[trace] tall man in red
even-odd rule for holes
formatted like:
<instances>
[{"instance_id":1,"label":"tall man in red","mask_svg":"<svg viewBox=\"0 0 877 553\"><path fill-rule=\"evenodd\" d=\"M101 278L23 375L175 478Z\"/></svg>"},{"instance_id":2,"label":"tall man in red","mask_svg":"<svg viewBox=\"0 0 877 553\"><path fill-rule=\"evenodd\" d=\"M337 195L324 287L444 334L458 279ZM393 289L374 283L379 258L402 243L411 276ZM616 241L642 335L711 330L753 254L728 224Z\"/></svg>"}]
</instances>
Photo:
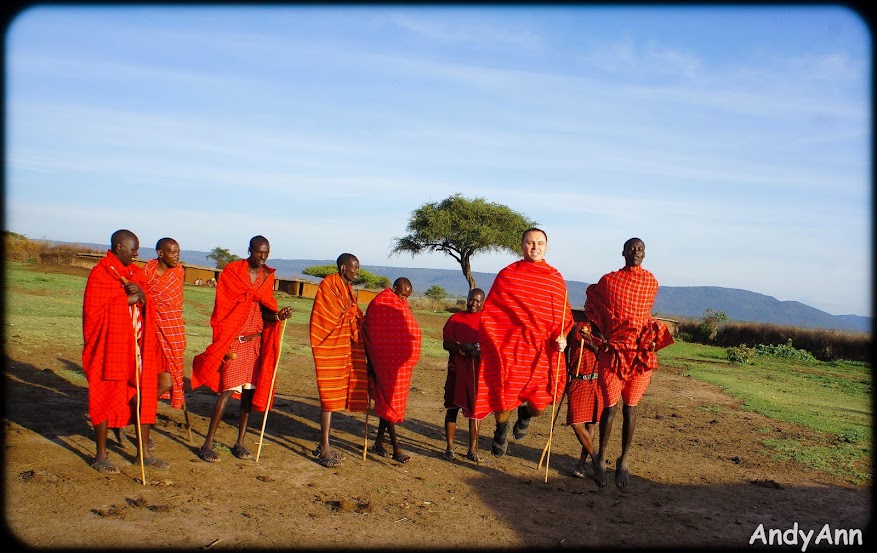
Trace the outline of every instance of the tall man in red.
<instances>
[{"instance_id":1,"label":"tall man in red","mask_svg":"<svg viewBox=\"0 0 877 553\"><path fill-rule=\"evenodd\" d=\"M506 453L508 444L508 419L512 410L517 408L518 416L514 428L515 439L520 440L525 436L532 417L538 415L564 393L566 374L559 362L566 343L566 334L573 320L565 282L560 272L544 260L547 244L547 234L539 228L530 228L523 232L521 242L523 259L509 265L499 272L486 298L480 321L481 373L479 377L474 416L478 421L493 411L497 423L492 445L493 454L500 457Z\"/></svg>"},{"instance_id":2,"label":"tall man in red","mask_svg":"<svg viewBox=\"0 0 877 553\"><path fill-rule=\"evenodd\" d=\"M310 341L316 370L316 380L321 410L320 420L321 440L314 452L320 465L329 468L341 465L342 457L330 447L331 413L346 409L352 412L366 412L368 408L368 380L366 354L362 335L363 315L351 284L358 278L360 262L353 254L343 253L335 260L338 272L324 277L318 288L314 301L309 324Z\"/></svg>"},{"instance_id":3,"label":"tall man in red","mask_svg":"<svg viewBox=\"0 0 877 553\"><path fill-rule=\"evenodd\" d=\"M106 446L108 428L118 429L137 422L137 407L139 401L139 448L145 447L148 441L151 425L155 423L157 404L157 371L158 341L156 333L155 312L144 291L147 285L145 275L133 261L138 256L139 240L130 230L121 229L112 234L108 253L89 273L83 300L83 367L89 383L89 415L94 428L96 451L93 467L102 474L115 474L121 471L109 458ZM160 469L170 468L167 463L153 456L148 456L137 449L144 459L144 466Z\"/></svg>"},{"instance_id":4,"label":"tall man in red","mask_svg":"<svg viewBox=\"0 0 877 553\"><path fill-rule=\"evenodd\" d=\"M479 371L481 350L479 344L478 330L485 297L484 290L474 287L467 296L467 310L452 314L443 327L443 349L449 352L444 398L444 406L447 410L444 423L446 442L446 449L442 457L450 462L454 460L454 444L457 416L462 408L464 418L469 418L469 448L464 458L478 463L478 422L472 415L474 408L477 375Z\"/></svg>"},{"instance_id":5,"label":"tall man in red","mask_svg":"<svg viewBox=\"0 0 877 553\"><path fill-rule=\"evenodd\" d=\"M239 459L250 459L253 455L243 446L251 410L264 411L270 407L271 387L280 347L280 325L275 323L291 317L291 306L279 309L274 294L275 270L265 265L271 249L265 236L257 235L250 239L247 259L229 262L221 273L216 288L215 306L211 318L213 340L204 352L194 358L191 384L192 390L204 385L219 393L204 442L197 454L205 462L216 462L220 460L213 448L214 437L229 398L234 394L240 394L240 415L238 437L230 452Z\"/></svg>"},{"instance_id":6,"label":"tall man in red","mask_svg":"<svg viewBox=\"0 0 877 553\"><path fill-rule=\"evenodd\" d=\"M172 238L164 237L156 243L157 258L147 262L143 269L147 282L147 295L155 310L160 350L158 373L158 399L170 399L172 409L181 409L183 402L184 369L183 358L186 345L186 337L183 316L183 286L185 271L180 262L180 248L178 242ZM148 449L152 450L154 446L150 440Z\"/></svg>"},{"instance_id":7,"label":"tall man in red","mask_svg":"<svg viewBox=\"0 0 877 553\"><path fill-rule=\"evenodd\" d=\"M397 438L395 425L403 421L408 398L413 369L421 355L422 332L407 302L413 290L409 279L401 277L396 280L391 288L386 288L371 301L366 311L364 321L365 343L369 364L372 369L370 387L375 402L374 409L380 420L372 452L385 457L391 456L383 447L384 433L388 432L393 451L392 459L400 463L410 462L410 457L401 450Z\"/></svg>"},{"instance_id":8,"label":"tall man in red","mask_svg":"<svg viewBox=\"0 0 877 553\"><path fill-rule=\"evenodd\" d=\"M650 382L653 370L658 367L656 351L673 343L672 336L665 325L650 315L658 290L658 282L651 272L641 267L645 254L645 244L640 238L631 238L624 243L622 253L626 263L622 269L604 275L597 283L585 306L585 315L594 328L594 333L602 342L597 354L600 385L604 407L599 424L599 450L593 459L594 479L599 487L605 486L605 455L619 399L623 399L622 451L616 462L615 481L618 488L625 488L629 482L629 468L628 455L636 426L637 406Z\"/></svg>"}]
</instances>

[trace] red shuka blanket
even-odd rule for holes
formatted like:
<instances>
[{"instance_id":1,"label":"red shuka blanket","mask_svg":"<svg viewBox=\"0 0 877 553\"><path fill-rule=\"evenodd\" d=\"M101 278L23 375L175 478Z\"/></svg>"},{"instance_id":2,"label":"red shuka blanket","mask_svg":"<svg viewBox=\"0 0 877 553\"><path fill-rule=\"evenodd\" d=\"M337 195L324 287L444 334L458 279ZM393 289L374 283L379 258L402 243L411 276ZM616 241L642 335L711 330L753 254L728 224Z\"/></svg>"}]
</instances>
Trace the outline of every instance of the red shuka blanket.
<instances>
[{"instance_id":1,"label":"red shuka blanket","mask_svg":"<svg viewBox=\"0 0 877 553\"><path fill-rule=\"evenodd\" d=\"M408 398L413 368L420 359L422 333L407 302L398 297L391 288L386 288L371 301L367 308L364 321L365 343L368 359L374 371L370 384L375 404L374 410L379 417L392 423L398 423L403 421Z\"/></svg>"},{"instance_id":2,"label":"red shuka blanket","mask_svg":"<svg viewBox=\"0 0 877 553\"><path fill-rule=\"evenodd\" d=\"M143 269L147 282L146 292L155 309L159 343L161 348L160 365L157 372L169 372L172 378L172 390L163 394L162 399L171 399L171 408L180 409L183 403L184 363L183 359L186 346L186 337L183 316L183 286L185 271L182 265L166 269L162 275L158 275L158 260L154 259L147 262Z\"/></svg>"},{"instance_id":3,"label":"red shuka blanket","mask_svg":"<svg viewBox=\"0 0 877 553\"><path fill-rule=\"evenodd\" d=\"M639 266L630 266L604 275L588 294L585 309L586 318L594 323L605 340L598 352L597 358L600 369L612 370L621 380L627 380L635 374L653 370L659 367L655 351L674 343L667 326L650 315L658 290L658 282L651 272ZM650 346L654 341L655 349Z\"/></svg>"},{"instance_id":4,"label":"red shuka blanket","mask_svg":"<svg viewBox=\"0 0 877 553\"><path fill-rule=\"evenodd\" d=\"M474 417L480 420L491 412L511 410L526 401L535 409L542 409L563 394L566 379L565 368L559 361L561 353L557 350L556 338L568 331L573 321L571 309L566 297L566 285L560 272L545 261L535 262L520 260L502 269L496 278L485 300L480 322L479 337L482 353Z\"/></svg>"},{"instance_id":5,"label":"red shuka blanket","mask_svg":"<svg viewBox=\"0 0 877 553\"><path fill-rule=\"evenodd\" d=\"M368 408L368 380L365 349L360 332L364 318L351 285L340 274L335 273L324 278L318 288L314 301L309 324L310 339L316 372L316 381L322 410L331 412L346 409L353 412L365 412Z\"/></svg>"},{"instance_id":6,"label":"red shuka blanket","mask_svg":"<svg viewBox=\"0 0 877 553\"><path fill-rule=\"evenodd\" d=\"M216 392L220 392L220 370L224 355L228 352L232 342L239 336L251 302L258 302L268 310L275 313L279 310L274 294L275 269L263 265L267 274L253 283L250 277L248 260L244 259L229 263L223 270L217 282L215 304L211 319L213 339L205 351L194 358L191 380L192 390L204 384ZM264 411L269 407L268 402L273 396L271 385L279 353L281 323L266 323L261 338L261 362L256 372L253 410Z\"/></svg>"},{"instance_id":7,"label":"red shuka blanket","mask_svg":"<svg viewBox=\"0 0 877 553\"><path fill-rule=\"evenodd\" d=\"M459 354L449 354L448 370L454 372L453 404L461 408L464 417L470 418L474 407L476 382L480 364L480 357L472 357ZM477 343L479 339L479 325L482 311L474 313L462 311L452 315L445 324L443 328L443 340L461 343Z\"/></svg>"},{"instance_id":8,"label":"red shuka blanket","mask_svg":"<svg viewBox=\"0 0 877 553\"><path fill-rule=\"evenodd\" d=\"M94 426L106 421L110 428L119 428L131 424L137 388L137 348L139 347L141 371L139 384L141 401L140 420L141 424L154 424L157 405L157 357L159 353L154 310L151 302L147 301L145 305L129 306L122 277L146 289L145 276L137 265L124 266L110 250L90 272L84 294L82 316L84 346L82 356L83 368L89 383L89 415ZM135 331L140 338L135 341Z\"/></svg>"}]
</instances>

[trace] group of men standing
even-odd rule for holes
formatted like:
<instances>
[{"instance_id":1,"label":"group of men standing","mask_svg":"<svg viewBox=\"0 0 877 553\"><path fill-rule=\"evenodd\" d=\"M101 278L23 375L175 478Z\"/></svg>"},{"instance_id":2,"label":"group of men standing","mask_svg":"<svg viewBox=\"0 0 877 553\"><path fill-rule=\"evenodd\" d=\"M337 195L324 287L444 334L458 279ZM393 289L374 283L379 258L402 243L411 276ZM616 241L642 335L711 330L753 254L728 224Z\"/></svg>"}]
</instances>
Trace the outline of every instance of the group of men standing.
<instances>
[{"instance_id":1,"label":"group of men standing","mask_svg":"<svg viewBox=\"0 0 877 553\"><path fill-rule=\"evenodd\" d=\"M466 310L452 315L443 328L443 347L450 353L444 399L446 442L443 458L453 461L456 420L460 409L469 421L469 445L465 458L478 463L478 422L493 412L496 423L491 450L496 457L507 453L510 432L516 441L525 438L532 419L565 395L569 396L567 420L583 447L574 475L583 477L590 456L595 483L604 487L606 451L619 398L623 400L622 452L616 463L616 484L623 489L629 481L628 455L636 423L636 407L657 367L656 351L673 342L666 327L650 315L659 283L641 264L646 251L643 241L633 237L623 245L624 268L605 275L587 290L584 322L574 323L563 275L545 261L547 234L538 227L524 230L521 240L522 258L499 272L488 294L477 287L469 292ZM184 408L182 358L186 343L182 317L182 273L179 244L169 237L156 243L157 257L140 270L135 263L140 242L132 232L122 229L111 236L111 248L89 275L83 307L83 364L89 383L89 412L95 432L96 454L93 467L103 474L120 472L106 452L108 428L119 429L136 422L138 450L143 465L164 470L170 466L154 455L148 430L155 421L158 397L168 397L173 408ZM372 400L379 423L371 453L406 464L411 458L399 446L395 426L403 421L413 369L420 358L422 334L407 302L413 285L403 276L373 299L363 314L353 286L361 268L355 255L343 252L336 260L338 272L323 278L315 297L309 327L320 406L320 441L313 453L320 466L337 467L344 458L329 444L333 412L369 412ZM190 387L205 385L218 394L205 440L196 453L205 462L220 461L212 442L230 396L240 398L239 432L231 453L240 460L253 457L244 444L250 411L266 411L271 405L284 321L292 315L291 307L279 307L274 297L274 270L266 265L271 246L263 235L251 238L247 258L227 264L217 281L215 305L211 317L212 343L194 359ZM599 448L594 448L595 426L600 425ZM513 428L509 428L511 411L518 412ZM391 450L384 448L384 436L389 436Z\"/></svg>"}]
</instances>

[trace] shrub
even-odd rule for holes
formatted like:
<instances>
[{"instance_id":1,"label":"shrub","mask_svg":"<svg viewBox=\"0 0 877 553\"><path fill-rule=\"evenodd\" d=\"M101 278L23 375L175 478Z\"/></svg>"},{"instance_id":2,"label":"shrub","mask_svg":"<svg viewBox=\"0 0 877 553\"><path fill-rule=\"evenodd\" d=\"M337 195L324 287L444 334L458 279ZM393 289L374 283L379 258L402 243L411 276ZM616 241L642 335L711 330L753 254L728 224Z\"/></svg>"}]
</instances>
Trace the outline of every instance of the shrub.
<instances>
[{"instance_id":1,"label":"shrub","mask_svg":"<svg viewBox=\"0 0 877 553\"><path fill-rule=\"evenodd\" d=\"M812 354L805 350L797 349L792 346L792 341L790 338L787 343L783 345L772 345L758 344L755 349L759 355L771 356L802 361L816 361L816 359Z\"/></svg>"},{"instance_id":2,"label":"shrub","mask_svg":"<svg viewBox=\"0 0 877 553\"><path fill-rule=\"evenodd\" d=\"M756 348L749 347L745 344L740 344L742 345L727 348L726 351L729 361L736 364L750 365L754 365L754 359L757 354Z\"/></svg>"}]
</instances>

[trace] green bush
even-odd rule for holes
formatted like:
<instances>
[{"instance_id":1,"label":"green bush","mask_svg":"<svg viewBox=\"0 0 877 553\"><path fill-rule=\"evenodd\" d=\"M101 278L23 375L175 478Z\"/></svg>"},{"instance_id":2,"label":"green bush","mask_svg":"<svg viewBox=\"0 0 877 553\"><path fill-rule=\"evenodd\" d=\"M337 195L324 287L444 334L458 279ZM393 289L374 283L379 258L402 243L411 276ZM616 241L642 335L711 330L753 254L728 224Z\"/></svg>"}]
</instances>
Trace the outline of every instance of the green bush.
<instances>
[{"instance_id":1,"label":"green bush","mask_svg":"<svg viewBox=\"0 0 877 553\"><path fill-rule=\"evenodd\" d=\"M778 357L788 359L802 361L816 361L816 359L812 354L805 350L794 348L790 338L785 345L772 345L758 344L755 349L758 355Z\"/></svg>"},{"instance_id":2,"label":"green bush","mask_svg":"<svg viewBox=\"0 0 877 553\"><path fill-rule=\"evenodd\" d=\"M750 365L754 365L754 359L757 354L756 348L749 347L745 344L741 344L740 346L730 347L726 349L726 351L729 361L736 364Z\"/></svg>"}]
</instances>

